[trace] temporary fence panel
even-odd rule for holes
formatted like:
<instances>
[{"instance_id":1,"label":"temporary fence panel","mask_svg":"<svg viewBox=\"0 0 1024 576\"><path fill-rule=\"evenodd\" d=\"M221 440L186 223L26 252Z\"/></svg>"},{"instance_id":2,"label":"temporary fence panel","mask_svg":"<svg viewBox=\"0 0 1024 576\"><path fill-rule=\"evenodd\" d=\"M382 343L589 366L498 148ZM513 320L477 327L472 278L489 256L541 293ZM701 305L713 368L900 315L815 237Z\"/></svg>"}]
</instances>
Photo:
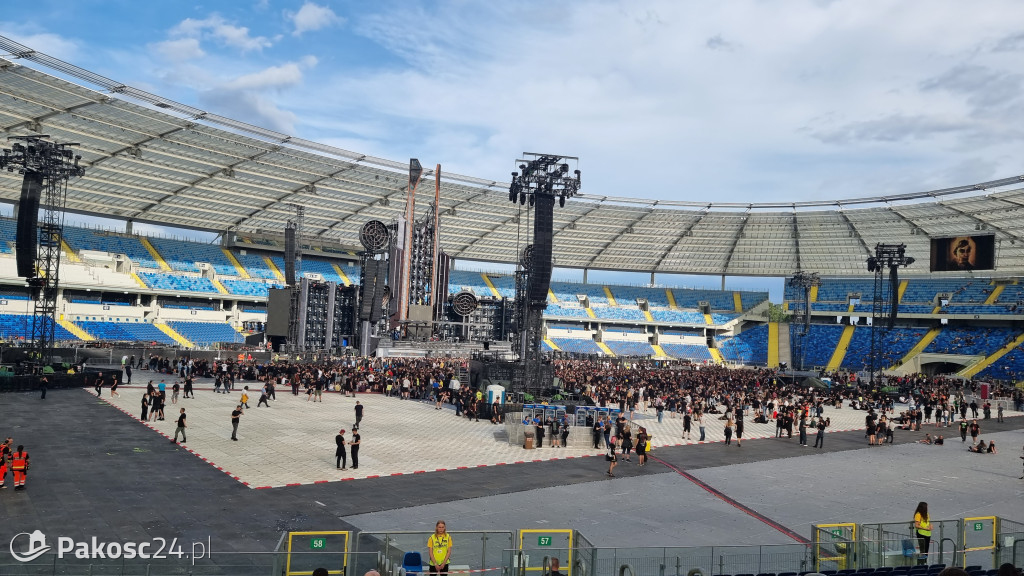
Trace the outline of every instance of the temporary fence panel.
<instances>
[{"instance_id":1,"label":"temporary fence panel","mask_svg":"<svg viewBox=\"0 0 1024 576\"><path fill-rule=\"evenodd\" d=\"M856 568L856 559L857 523L837 523L835 524L821 524L813 526L813 553L816 571L831 569L838 570Z\"/></svg>"},{"instance_id":2,"label":"temporary fence panel","mask_svg":"<svg viewBox=\"0 0 1024 576\"><path fill-rule=\"evenodd\" d=\"M519 533L519 550L535 558L550 557L557 557L567 576L575 576L572 572L573 561L572 552L574 544L575 529L521 529ZM543 565L534 561L532 565L525 567L526 571L543 571Z\"/></svg>"},{"instance_id":3,"label":"temporary fence panel","mask_svg":"<svg viewBox=\"0 0 1024 576\"><path fill-rule=\"evenodd\" d=\"M502 552L513 547L513 533L508 531L450 531L452 550L450 558L450 571L456 573L471 571L475 573L500 572L504 562ZM428 540L433 532L360 532L357 536L355 549L361 552L378 552L392 565L401 566L406 552L419 552L424 566L429 564ZM360 569L356 573L363 574L365 570Z\"/></svg>"},{"instance_id":4,"label":"temporary fence panel","mask_svg":"<svg viewBox=\"0 0 1024 576\"><path fill-rule=\"evenodd\" d=\"M997 556L995 560L995 565L1000 565L1004 563L1010 563L1016 566L1024 566L1024 523L1004 519L1000 518L998 522L998 531L996 540L997 544Z\"/></svg>"},{"instance_id":5,"label":"temporary fence panel","mask_svg":"<svg viewBox=\"0 0 1024 576\"><path fill-rule=\"evenodd\" d=\"M349 531L301 531L288 533L285 572L285 576L311 576L317 567L327 567L328 573L334 575L345 575L348 559Z\"/></svg>"},{"instance_id":6,"label":"temporary fence panel","mask_svg":"<svg viewBox=\"0 0 1024 576\"><path fill-rule=\"evenodd\" d=\"M972 565L991 566L995 561L997 519L994 515L984 517L972 517L963 519L963 529L961 542L963 557L961 566L965 567Z\"/></svg>"},{"instance_id":7,"label":"temporary fence panel","mask_svg":"<svg viewBox=\"0 0 1024 576\"><path fill-rule=\"evenodd\" d=\"M573 566L566 569L572 571L573 576L593 576L596 574L595 569L597 559L596 548L587 538L577 531L574 534Z\"/></svg>"}]
</instances>

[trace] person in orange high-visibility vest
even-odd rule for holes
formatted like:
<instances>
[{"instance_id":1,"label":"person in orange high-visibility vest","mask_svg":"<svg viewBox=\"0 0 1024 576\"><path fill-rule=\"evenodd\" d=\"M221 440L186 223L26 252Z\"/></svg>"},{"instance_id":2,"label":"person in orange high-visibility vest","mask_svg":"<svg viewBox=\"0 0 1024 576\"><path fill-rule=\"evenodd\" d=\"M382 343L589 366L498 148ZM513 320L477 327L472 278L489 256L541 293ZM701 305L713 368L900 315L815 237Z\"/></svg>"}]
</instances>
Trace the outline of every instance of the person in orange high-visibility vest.
<instances>
[{"instance_id":1,"label":"person in orange high-visibility vest","mask_svg":"<svg viewBox=\"0 0 1024 576\"><path fill-rule=\"evenodd\" d=\"M19 445L16 452L12 453L11 464L14 477L15 490L24 490L26 475L29 465L29 456L22 445Z\"/></svg>"},{"instance_id":2,"label":"person in orange high-visibility vest","mask_svg":"<svg viewBox=\"0 0 1024 576\"><path fill-rule=\"evenodd\" d=\"M6 479L8 464L11 454L11 447L12 439L9 437L0 444L0 489L6 489Z\"/></svg>"}]
</instances>

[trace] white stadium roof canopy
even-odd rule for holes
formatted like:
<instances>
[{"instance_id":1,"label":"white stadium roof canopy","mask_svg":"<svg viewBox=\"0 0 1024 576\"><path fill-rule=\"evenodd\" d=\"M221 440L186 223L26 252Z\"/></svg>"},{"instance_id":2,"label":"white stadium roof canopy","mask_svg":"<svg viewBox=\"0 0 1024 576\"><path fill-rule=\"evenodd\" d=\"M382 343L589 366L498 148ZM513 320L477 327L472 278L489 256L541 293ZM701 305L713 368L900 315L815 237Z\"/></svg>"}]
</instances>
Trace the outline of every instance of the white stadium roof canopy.
<instances>
[{"instance_id":1,"label":"white stadium roof canopy","mask_svg":"<svg viewBox=\"0 0 1024 576\"><path fill-rule=\"evenodd\" d=\"M85 176L68 183L68 211L179 227L245 234L279 235L298 204L305 207L304 237L359 250L358 231L367 220L392 221L404 212L408 162L377 158L285 135L183 105L102 77L0 37L0 104L0 137L46 134L57 142L74 142L86 168ZM905 243L917 261L907 272L927 273L930 238L970 234L996 235L996 275L1024 274L1024 175L980 184L919 193L812 202L746 204L651 200L581 194L555 210L554 259L558 267L669 273L781 277L801 270L829 275L866 274L865 262L876 243ZM518 205L508 202L508 183L442 172L442 248L457 259L515 263L517 239L526 220ZM21 176L0 172L0 202L18 202ZM432 171L427 171L419 188L420 195L432 194Z\"/></svg>"}]
</instances>

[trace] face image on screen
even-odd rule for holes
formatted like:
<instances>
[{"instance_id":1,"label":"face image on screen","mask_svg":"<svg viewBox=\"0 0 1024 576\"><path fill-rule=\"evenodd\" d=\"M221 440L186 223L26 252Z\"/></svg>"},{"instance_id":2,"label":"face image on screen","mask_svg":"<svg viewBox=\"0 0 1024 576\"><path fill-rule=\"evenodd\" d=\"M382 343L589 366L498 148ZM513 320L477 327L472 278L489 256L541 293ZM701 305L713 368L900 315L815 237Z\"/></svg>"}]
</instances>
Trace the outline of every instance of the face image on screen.
<instances>
[{"instance_id":1,"label":"face image on screen","mask_svg":"<svg viewBox=\"0 0 1024 576\"><path fill-rule=\"evenodd\" d=\"M931 239L931 271L961 271L990 270L994 269L995 259L995 235L984 235L966 236L935 238Z\"/></svg>"},{"instance_id":2,"label":"face image on screen","mask_svg":"<svg viewBox=\"0 0 1024 576\"><path fill-rule=\"evenodd\" d=\"M947 269L952 270L972 270L976 268L977 256L977 245L973 238L964 236L953 238L950 242L950 247L948 256Z\"/></svg>"}]
</instances>

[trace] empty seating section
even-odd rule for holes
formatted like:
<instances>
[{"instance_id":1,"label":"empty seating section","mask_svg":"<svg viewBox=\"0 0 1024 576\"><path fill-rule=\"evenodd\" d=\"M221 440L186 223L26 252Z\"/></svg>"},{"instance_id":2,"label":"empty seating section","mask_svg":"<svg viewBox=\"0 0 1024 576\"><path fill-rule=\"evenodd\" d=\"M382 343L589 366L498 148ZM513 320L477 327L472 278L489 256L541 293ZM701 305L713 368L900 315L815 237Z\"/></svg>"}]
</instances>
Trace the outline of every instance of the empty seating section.
<instances>
[{"instance_id":1,"label":"empty seating section","mask_svg":"<svg viewBox=\"0 0 1024 576\"><path fill-rule=\"evenodd\" d=\"M505 275L498 275L488 274L488 277L491 281L502 297L511 299L515 297L515 279L513 276Z\"/></svg>"},{"instance_id":2,"label":"empty seating section","mask_svg":"<svg viewBox=\"0 0 1024 576\"><path fill-rule=\"evenodd\" d=\"M730 314L712 313L711 315L712 321L714 325L720 325L725 324L739 317L739 314Z\"/></svg>"},{"instance_id":3,"label":"empty seating section","mask_svg":"<svg viewBox=\"0 0 1024 576\"><path fill-rule=\"evenodd\" d=\"M712 310L723 311L731 311L735 310L734 296L732 291L722 291L674 288L672 291L677 307L695 309L699 309L699 303L703 301L708 302Z\"/></svg>"},{"instance_id":4,"label":"empty seating section","mask_svg":"<svg viewBox=\"0 0 1024 576\"><path fill-rule=\"evenodd\" d=\"M321 274L325 281L340 284L345 284L341 277L335 269L331 262L321 259L304 256L302 260L302 268L303 274L310 273L316 273Z\"/></svg>"},{"instance_id":5,"label":"empty seating section","mask_svg":"<svg viewBox=\"0 0 1024 576\"><path fill-rule=\"evenodd\" d=\"M277 279L277 277L266 262L263 255L246 249L245 254L238 252L233 253L248 273L252 278L271 279Z\"/></svg>"},{"instance_id":6,"label":"empty seating section","mask_svg":"<svg viewBox=\"0 0 1024 576\"><path fill-rule=\"evenodd\" d=\"M227 324L211 322L197 322L171 321L167 324L181 335L195 344L201 346L220 343L239 343L244 342L244 337Z\"/></svg>"},{"instance_id":7,"label":"empty seating section","mask_svg":"<svg viewBox=\"0 0 1024 576\"><path fill-rule=\"evenodd\" d=\"M639 356L648 357L654 355L654 348L647 342L627 341L607 340L603 341L616 356Z\"/></svg>"},{"instance_id":8,"label":"empty seating section","mask_svg":"<svg viewBox=\"0 0 1024 576\"><path fill-rule=\"evenodd\" d=\"M842 325L825 325L811 324L808 333L802 339L799 335L803 329L803 324L790 324L790 340L793 353L796 354L797 348L802 345L803 358L805 367L826 366L829 362L838 344L844 328ZM796 362L797 358L792 358Z\"/></svg>"},{"instance_id":9,"label":"empty seating section","mask_svg":"<svg viewBox=\"0 0 1024 576\"><path fill-rule=\"evenodd\" d=\"M650 312L655 322L659 322L675 324L697 324L702 325L706 324L704 316L698 312L694 311L672 310L662 310L652 309Z\"/></svg>"},{"instance_id":10,"label":"empty seating section","mask_svg":"<svg viewBox=\"0 0 1024 576\"><path fill-rule=\"evenodd\" d=\"M610 289L618 304L635 304L638 299L646 299L651 307L657 307L668 308L669 304L665 288L622 286L609 286Z\"/></svg>"},{"instance_id":11,"label":"empty seating section","mask_svg":"<svg viewBox=\"0 0 1024 576\"><path fill-rule=\"evenodd\" d=\"M143 322L116 322L94 321L74 321L77 325L91 335L100 340L143 342L156 342L168 345L178 344L169 336L151 324Z\"/></svg>"},{"instance_id":12,"label":"empty seating section","mask_svg":"<svg viewBox=\"0 0 1024 576\"><path fill-rule=\"evenodd\" d=\"M818 289L816 302L847 302L849 293L860 293L862 299L871 299L874 293L874 282L872 277L864 279L822 279L821 284ZM801 300L803 296L801 288L787 288L787 295L791 290L793 295L792 300Z\"/></svg>"},{"instance_id":13,"label":"empty seating section","mask_svg":"<svg viewBox=\"0 0 1024 576\"><path fill-rule=\"evenodd\" d=\"M590 318L584 309L578 306L572 307L549 303L544 313L544 317L563 317Z\"/></svg>"},{"instance_id":14,"label":"empty seating section","mask_svg":"<svg viewBox=\"0 0 1024 576\"><path fill-rule=\"evenodd\" d=\"M140 272L139 276L151 289L162 290L207 293L220 294L209 279L201 277L149 272Z\"/></svg>"},{"instance_id":15,"label":"empty seating section","mask_svg":"<svg viewBox=\"0 0 1024 576\"><path fill-rule=\"evenodd\" d=\"M891 330L881 329L881 339L879 364L878 368L887 368L897 364L928 331L923 328L895 328ZM858 371L870 368L871 348L871 326L858 326L855 330L841 366L847 370Z\"/></svg>"},{"instance_id":16,"label":"empty seating section","mask_svg":"<svg viewBox=\"0 0 1024 576\"><path fill-rule=\"evenodd\" d=\"M261 297L265 298L269 296L269 289L273 287L279 288L283 286L276 282L272 283L268 283L256 280L242 280L224 279L220 281L230 294L245 296Z\"/></svg>"},{"instance_id":17,"label":"empty seating section","mask_svg":"<svg viewBox=\"0 0 1024 576\"><path fill-rule=\"evenodd\" d=\"M13 247L16 237L16 221L11 219L4 218L0 218L0 254L13 253Z\"/></svg>"},{"instance_id":18,"label":"empty seating section","mask_svg":"<svg viewBox=\"0 0 1024 576\"><path fill-rule=\"evenodd\" d=\"M764 324L757 326L746 329L739 335L729 338L716 339L717 346L725 360L750 365L767 365L767 354L768 326Z\"/></svg>"},{"instance_id":19,"label":"empty seating section","mask_svg":"<svg viewBox=\"0 0 1024 576\"><path fill-rule=\"evenodd\" d=\"M73 250L86 250L119 254L123 253L131 260L143 268L157 269L159 266L137 236L72 227L65 227L64 232L64 239Z\"/></svg>"},{"instance_id":20,"label":"empty seating section","mask_svg":"<svg viewBox=\"0 0 1024 576\"><path fill-rule=\"evenodd\" d=\"M551 282L550 286L551 290L559 301L574 302L578 302L577 295L587 295L592 306L596 304L609 304L608 299L604 291L603 285L562 282Z\"/></svg>"},{"instance_id":21,"label":"empty seating section","mask_svg":"<svg viewBox=\"0 0 1024 576\"><path fill-rule=\"evenodd\" d=\"M1016 336L1017 332L1009 328L945 327L925 349L925 353L976 355L989 355L1008 343Z\"/></svg>"},{"instance_id":22,"label":"empty seating section","mask_svg":"<svg viewBox=\"0 0 1024 576\"><path fill-rule=\"evenodd\" d=\"M592 339L574 338L550 338L562 351L571 353L584 354L602 354L602 350Z\"/></svg>"},{"instance_id":23,"label":"empty seating section","mask_svg":"<svg viewBox=\"0 0 1024 576\"><path fill-rule=\"evenodd\" d=\"M493 297L493 294L485 282L481 273L468 271L451 270L449 274L449 279L448 290L449 294L454 294L464 290L471 291L479 297Z\"/></svg>"},{"instance_id":24,"label":"empty seating section","mask_svg":"<svg viewBox=\"0 0 1024 576\"><path fill-rule=\"evenodd\" d=\"M3 338L31 340L32 334L32 330L33 316L25 314L0 314L0 338ZM55 325L54 338L57 341L69 341L78 340L78 338L59 325ZM47 317L42 317L43 322L47 325L53 321Z\"/></svg>"},{"instance_id":25,"label":"empty seating section","mask_svg":"<svg viewBox=\"0 0 1024 576\"><path fill-rule=\"evenodd\" d=\"M622 320L640 322L644 322L646 318L642 311L638 307L602 306L591 306L591 308L597 318L601 319Z\"/></svg>"},{"instance_id":26,"label":"empty seating section","mask_svg":"<svg viewBox=\"0 0 1024 576\"><path fill-rule=\"evenodd\" d=\"M218 275L238 276L238 271L223 252L219 245L165 238L154 237L149 240L173 271L195 272L199 271L198 263L202 262L211 263Z\"/></svg>"},{"instance_id":27,"label":"empty seating section","mask_svg":"<svg viewBox=\"0 0 1024 576\"><path fill-rule=\"evenodd\" d=\"M661 346L665 353L672 357L682 359L688 359L696 361L703 361L712 359L709 349L704 345L693 344L663 343Z\"/></svg>"}]
</instances>

